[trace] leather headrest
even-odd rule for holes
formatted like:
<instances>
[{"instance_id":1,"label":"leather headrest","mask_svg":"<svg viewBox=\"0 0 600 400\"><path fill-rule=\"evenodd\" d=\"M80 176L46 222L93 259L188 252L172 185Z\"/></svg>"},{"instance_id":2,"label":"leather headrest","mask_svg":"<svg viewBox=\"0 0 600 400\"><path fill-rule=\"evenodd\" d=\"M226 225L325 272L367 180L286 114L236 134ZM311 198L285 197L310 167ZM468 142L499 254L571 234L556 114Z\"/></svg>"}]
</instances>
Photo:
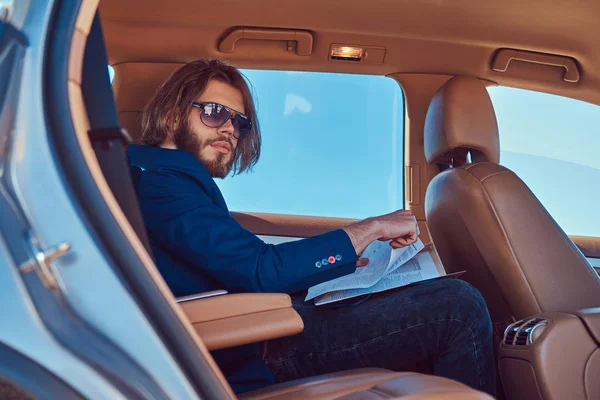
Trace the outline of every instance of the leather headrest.
<instances>
[{"instance_id":1,"label":"leather headrest","mask_svg":"<svg viewBox=\"0 0 600 400\"><path fill-rule=\"evenodd\" d=\"M486 88L483 83L476 78L459 76L451 79L447 82L436 92L431 101L427 112L424 130L424 145L426 157L429 163L450 164L452 159L461 163L466 162L466 156L469 151L473 161L486 161L499 164L499 139L497 121L493 106Z\"/></svg>"}]
</instances>

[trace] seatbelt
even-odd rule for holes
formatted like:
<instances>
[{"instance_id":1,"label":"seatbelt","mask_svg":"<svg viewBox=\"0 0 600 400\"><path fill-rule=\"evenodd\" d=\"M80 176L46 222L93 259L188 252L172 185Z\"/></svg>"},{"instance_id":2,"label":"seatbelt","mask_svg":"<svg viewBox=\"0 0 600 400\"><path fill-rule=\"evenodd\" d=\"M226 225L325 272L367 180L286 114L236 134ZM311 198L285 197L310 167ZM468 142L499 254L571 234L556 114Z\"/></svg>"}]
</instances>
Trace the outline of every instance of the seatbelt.
<instances>
[{"instance_id":1,"label":"seatbelt","mask_svg":"<svg viewBox=\"0 0 600 400\"><path fill-rule=\"evenodd\" d=\"M82 89L85 105L91 128L89 134L92 145L105 178L123 212L149 254L152 254L148 239L130 174L128 162L125 152L126 146L131 143L131 139L127 133L119 124L115 103L108 71L108 64L106 52L99 15L96 13L86 45L82 71Z\"/></svg>"}]
</instances>

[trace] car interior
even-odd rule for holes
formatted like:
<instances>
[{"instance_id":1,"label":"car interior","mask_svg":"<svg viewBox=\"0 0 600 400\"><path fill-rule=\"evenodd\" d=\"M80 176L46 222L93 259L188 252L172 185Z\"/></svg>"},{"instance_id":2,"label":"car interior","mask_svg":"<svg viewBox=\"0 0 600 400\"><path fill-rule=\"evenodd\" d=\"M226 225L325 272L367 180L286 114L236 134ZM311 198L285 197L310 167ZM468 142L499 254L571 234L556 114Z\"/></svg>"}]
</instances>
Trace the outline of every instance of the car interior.
<instances>
[{"instance_id":1,"label":"car interior","mask_svg":"<svg viewBox=\"0 0 600 400\"><path fill-rule=\"evenodd\" d=\"M590 259L600 258L600 237L568 236L522 179L502 164L497 116L487 88L510 87L546 93L600 105L600 54L595 50L600 31L600 3L590 0L575 3L537 0L495 2L461 1L326 1L311 0L288 2L226 0L216 3L187 0L101 0L97 11L95 1L84 1L69 54L69 90L72 119L85 160L104 199L150 274L184 322L204 358L211 360L210 351L297 334L305 327L286 294L229 294L224 290L174 299L154 265L125 160L124 147L139 138L141 110L159 85L178 67L197 58L219 58L243 69L326 72L385 76L399 83L405 100L404 151L404 205L417 216L423 242L430 243L447 273L466 271L462 278L483 292L494 326L499 378L499 399L600 399L600 278ZM486 399L491 397L450 380L426 374L378 369L351 370L277 385L238 396L244 399ZM264 237L306 238L348 224L351 218L305 216L233 210L232 215L246 228ZM235 398L213 361L208 362L230 397ZM106 73L106 63L114 69L113 82L93 78ZM112 107L100 106L101 92L110 92Z\"/></svg>"}]
</instances>

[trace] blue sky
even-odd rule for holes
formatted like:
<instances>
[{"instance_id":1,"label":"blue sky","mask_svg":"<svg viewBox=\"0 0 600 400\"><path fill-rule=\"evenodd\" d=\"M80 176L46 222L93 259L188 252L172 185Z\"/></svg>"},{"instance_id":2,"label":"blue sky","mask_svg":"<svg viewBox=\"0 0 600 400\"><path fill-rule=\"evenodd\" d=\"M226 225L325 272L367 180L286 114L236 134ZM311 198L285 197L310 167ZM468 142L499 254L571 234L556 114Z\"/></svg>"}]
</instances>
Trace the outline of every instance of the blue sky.
<instances>
[{"instance_id":1,"label":"blue sky","mask_svg":"<svg viewBox=\"0 0 600 400\"><path fill-rule=\"evenodd\" d=\"M243 70L255 90L263 139L263 151L259 162L252 173L217 181L231 210L359 218L386 213L403 207L403 152L404 106L402 92L396 82L386 77L375 76L279 71ZM597 205L600 198L600 107L583 102L551 95L509 88L499 87L489 89L500 126L501 164L517 172L568 234L600 236L600 209Z\"/></svg>"},{"instance_id":2,"label":"blue sky","mask_svg":"<svg viewBox=\"0 0 600 400\"><path fill-rule=\"evenodd\" d=\"M587 103L557 96L510 88L498 87L489 89L497 116L500 134L501 164L513 170L531 189L565 231L569 234L600 236L600 209L598 202L600 195L600 107Z\"/></svg>"},{"instance_id":3,"label":"blue sky","mask_svg":"<svg viewBox=\"0 0 600 400\"><path fill-rule=\"evenodd\" d=\"M263 137L263 152L254 172L218 181L231 209L236 210L360 218L391 211L403 207L403 102L402 93L395 81L379 76L356 77L352 75L259 71L243 71L254 87L258 101L258 111Z\"/></svg>"}]
</instances>

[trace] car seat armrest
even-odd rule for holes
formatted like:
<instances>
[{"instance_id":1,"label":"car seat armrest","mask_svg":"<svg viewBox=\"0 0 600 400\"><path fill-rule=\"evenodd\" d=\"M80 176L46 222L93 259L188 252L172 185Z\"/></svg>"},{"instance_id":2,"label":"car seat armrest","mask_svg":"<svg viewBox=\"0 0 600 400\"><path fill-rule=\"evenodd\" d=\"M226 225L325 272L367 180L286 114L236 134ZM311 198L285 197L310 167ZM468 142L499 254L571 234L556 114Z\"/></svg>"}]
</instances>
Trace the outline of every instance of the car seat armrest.
<instances>
[{"instance_id":1,"label":"car seat armrest","mask_svg":"<svg viewBox=\"0 0 600 400\"><path fill-rule=\"evenodd\" d=\"M301 332L304 327L302 319L297 312L293 309L290 297L286 294L266 293L251 293L229 294L220 293L206 297L191 297L178 303L209 350L216 350L293 335Z\"/></svg>"}]
</instances>

